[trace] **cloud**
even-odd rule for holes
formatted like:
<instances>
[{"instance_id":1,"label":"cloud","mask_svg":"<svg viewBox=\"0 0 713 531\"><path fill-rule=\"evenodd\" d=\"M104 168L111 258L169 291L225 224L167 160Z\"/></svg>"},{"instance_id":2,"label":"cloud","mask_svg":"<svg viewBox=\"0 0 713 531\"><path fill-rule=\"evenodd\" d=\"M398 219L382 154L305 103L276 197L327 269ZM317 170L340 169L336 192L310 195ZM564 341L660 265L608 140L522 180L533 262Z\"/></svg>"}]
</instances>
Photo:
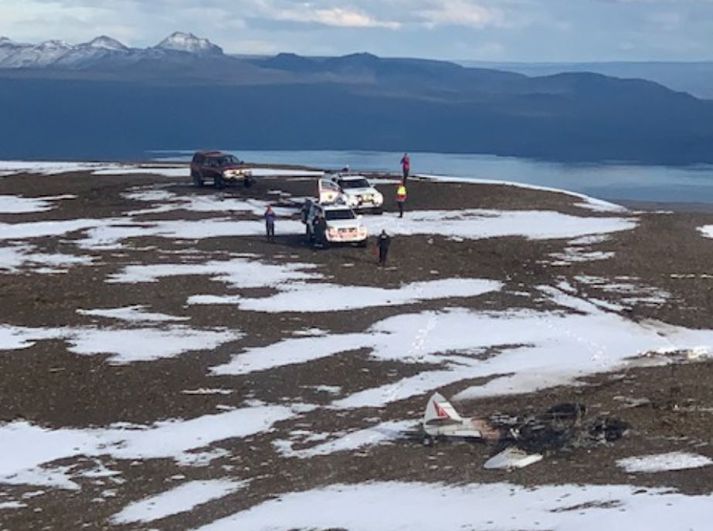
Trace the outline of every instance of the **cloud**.
<instances>
[{"instance_id":1,"label":"cloud","mask_svg":"<svg viewBox=\"0 0 713 531\"><path fill-rule=\"evenodd\" d=\"M356 9L335 7L333 8L314 8L309 4L305 4L301 7L296 9L282 10L276 10L272 15L275 20L322 24L327 26L359 28L380 28L397 29L401 27L401 23L393 21L381 20L362 11Z\"/></svg>"},{"instance_id":2,"label":"cloud","mask_svg":"<svg viewBox=\"0 0 713 531\"><path fill-rule=\"evenodd\" d=\"M430 28L443 25L449 26L466 26L478 28L483 28L487 26L504 26L506 21L505 13L500 9L465 0L448 0L437 2L433 2L419 12L423 24Z\"/></svg>"},{"instance_id":3,"label":"cloud","mask_svg":"<svg viewBox=\"0 0 713 531\"><path fill-rule=\"evenodd\" d=\"M694 60L710 58L710 36L713 31L713 0L200 0L11 0L0 0L0 34L22 42L38 42L50 39L61 39L74 43L87 41L99 34L111 35L131 46L143 47L154 45L175 30L189 31L210 39L230 53L269 53L285 51L314 55L344 54L362 50L384 55L466 59L475 55L518 61L581 61L621 59Z\"/></svg>"}]
</instances>

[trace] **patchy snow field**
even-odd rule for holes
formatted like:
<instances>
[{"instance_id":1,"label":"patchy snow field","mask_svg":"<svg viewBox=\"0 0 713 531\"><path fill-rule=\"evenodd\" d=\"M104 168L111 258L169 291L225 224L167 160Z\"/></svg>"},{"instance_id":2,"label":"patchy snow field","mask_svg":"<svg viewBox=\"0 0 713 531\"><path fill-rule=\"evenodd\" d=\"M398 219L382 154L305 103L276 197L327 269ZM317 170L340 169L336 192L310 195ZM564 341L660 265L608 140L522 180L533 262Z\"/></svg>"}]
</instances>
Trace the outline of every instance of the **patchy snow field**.
<instances>
[{"instance_id":1,"label":"patchy snow field","mask_svg":"<svg viewBox=\"0 0 713 531\"><path fill-rule=\"evenodd\" d=\"M3 307L0 324L0 529L67 529L120 527L130 529L501 529L702 528L707 522L713 484L704 475L710 464L708 382L680 385L675 376L696 361L702 368L713 351L713 326L702 318L708 256L677 254L678 262L655 260L659 236L646 231L661 218L569 192L483 181L472 187L428 180L410 183L408 215L398 219L389 203L383 216L363 216L372 235L384 229L394 237L387 267L377 267L372 248L337 247L320 251L305 246L299 199L313 194L317 172L257 168L255 188L218 191L189 187L186 166L2 162L0 185L0 272ZM482 468L497 450L492 444L423 447L416 432L428 397L435 390L454 398L462 413L507 414L545 410L556 400L584 401L592 415L622 414L634 429L622 442L547 456L531 466L511 473ZM263 215L266 205L277 203L277 241L265 242ZM43 197L29 192L26 172L43 181ZM375 181L389 198L394 182ZM637 380L638 369L661 372ZM546 208L532 199L546 197Z\"/></svg>"},{"instance_id":2,"label":"patchy snow field","mask_svg":"<svg viewBox=\"0 0 713 531\"><path fill-rule=\"evenodd\" d=\"M649 530L696 529L705 519L713 497L709 496L688 497L656 490L639 493L629 486L588 486L566 485L528 489L509 484L473 485L458 488L440 485L397 483L375 483L364 485L337 485L317 490L287 495L203 527L201 531L240 530L341 529L360 531L409 529L414 530L451 529L531 529L535 530L568 529L586 530L644 528ZM305 510L309 507L320 510Z\"/></svg>"}]
</instances>

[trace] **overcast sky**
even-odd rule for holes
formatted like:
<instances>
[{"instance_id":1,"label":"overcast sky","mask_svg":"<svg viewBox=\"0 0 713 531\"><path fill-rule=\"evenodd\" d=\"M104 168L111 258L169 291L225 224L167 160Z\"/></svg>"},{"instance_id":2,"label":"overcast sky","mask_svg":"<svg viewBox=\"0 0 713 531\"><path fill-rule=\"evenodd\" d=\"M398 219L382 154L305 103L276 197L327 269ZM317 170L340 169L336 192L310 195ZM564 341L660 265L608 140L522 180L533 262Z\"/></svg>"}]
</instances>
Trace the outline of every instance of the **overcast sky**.
<instances>
[{"instance_id":1,"label":"overcast sky","mask_svg":"<svg viewBox=\"0 0 713 531\"><path fill-rule=\"evenodd\" d=\"M283 51L314 55L333 55L364 51L386 56L426 57L459 60L525 61L690 60L713 59L713 0L316 0L308 2L285 0L0 0L0 34L25 43L59 38L76 44L103 33L112 36L131 46L151 46L175 30L188 31L208 38L231 53L275 53Z\"/></svg>"}]
</instances>

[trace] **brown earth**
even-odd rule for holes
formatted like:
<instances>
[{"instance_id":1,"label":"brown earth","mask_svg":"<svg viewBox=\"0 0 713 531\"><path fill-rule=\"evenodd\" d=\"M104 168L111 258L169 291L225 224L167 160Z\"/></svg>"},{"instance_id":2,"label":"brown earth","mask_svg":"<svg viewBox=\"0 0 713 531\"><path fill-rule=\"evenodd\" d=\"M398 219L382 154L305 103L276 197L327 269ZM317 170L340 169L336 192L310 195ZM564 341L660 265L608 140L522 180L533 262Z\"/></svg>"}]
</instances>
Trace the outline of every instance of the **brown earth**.
<instances>
[{"instance_id":1,"label":"brown earth","mask_svg":"<svg viewBox=\"0 0 713 531\"><path fill-rule=\"evenodd\" d=\"M33 239L40 251L92 255L94 265L72 267L64 274L40 274L28 270L0 273L1 323L18 326L54 327L122 324L117 321L77 314L77 309L146 305L150 311L188 317L190 326L240 329L245 336L213 350L190 353L168 359L124 365L109 364L104 357L71 354L63 341L42 341L27 349L2 352L0 359L0 422L24 419L49 428L106 426L115 422L149 423L168 418L191 418L216 412L219 405L239 407L252 398L275 404L306 403L326 405L332 397L309 386L340 386L336 397L395 381L433 367L374 360L362 349L312 362L239 376L210 376L208 371L244 348L269 345L301 329L316 327L332 332L362 332L381 319L404 313L451 307L484 309L543 308L534 287L569 282L579 295L620 304L625 297L582 282L581 277L637 277L636 282L671 294L663 303L624 303L626 314L636 320L651 318L693 328L710 328L713 311L713 278L708 278L713 262L713 240L702 239L695 228L713 222L713 213L676 212L668 214L640 213L637 229L620 233L591 249L616 252L611 259L555 266L550 255L567 247L567 241L532 241L521 238L498 238L459 242L436 236L395 237L388 269L379 269L370 250L347 247L316 251L306 246L301 236L279 235L275 244L259 238L211 238L194 242L156 238L136 238L119 250L81 252L72 242L82 231L64 237ZM713 493L713 476L701 469L645 475L628 475L615 464L622 457L680 450L712 456L713 361L652 366L586 377L579 386L558 387L529 395L491 398L456 405L465 414L537 412L562 401L585 402L591 415L607 414L626 420L633 428L625 438L609 446L558 453L526 469L508 473L482 470L482 462L496 450L485 444L444 444L429 448L409 439L356 451L304 459L281 457L272 444L297 428L328 433L370 426L374 420L420 419L427 395L396 402L383 409L333 410L321 408L277 425L274 431L214 444L229 452L204 467L181 466L169 459L118 461L105 457L97 460L122 473L125 483L114 485L110 479L82 480L79 492L0 484L0 501L20 500L28 506L20 510L0 510L1 529L99 529L111 526L108 519L130 502L161 492L188 479L232 478L253 480L248 489L183 514L151 523L152 528L179 529L205 524L285 492L333 484L383 480L399 480L454 483L507 481L527 485L558 483L636 484L644 487L665 486L691 493ZM225 259L236 253L255 253L265 261L311 263L334 284L392 287L408 282L457 277L488 278L504 282L508 290L479 296L330 313L274 314L240 311L228 306L186 306L187 297L194 294L268 295L272 290L238 290L204 276L171 277L144 284L108 284L105 279L126 265ZM153 175L101 176L78 173L47 177L20 175L0 179L0 193L26 196L77 195L45 213L0 215L0 223L87 218L119 217L148 205L121 196L134 187L163 189L182 195L214 195L214 189L195 189L180 180ZM580 216L612 216L581 209L580 200L566 195L510 187L413 181L409 185L408 209L549 209ZM262 179L252 190L230 189L223 194L274 200L269 190L279 189L298 197L311 195L316 184L308 179ZM137 219L200 219L225 215L173 211ZM181 391L203 387L231 389L230 395L187 395ZM465 380L441 390L447 397L473 384ZM94 459L72 458L65 464L89 468ZM379 185L387 198L393 198L394 185ZM648 399L638 408L629 399ZM113 497L101 496L109 488L117 492ZM174 252L195 249L191 256ZM22 498L41 489L44 494ZM386 210L396 210L391 199Z\"/></svg>"}]
</instances>

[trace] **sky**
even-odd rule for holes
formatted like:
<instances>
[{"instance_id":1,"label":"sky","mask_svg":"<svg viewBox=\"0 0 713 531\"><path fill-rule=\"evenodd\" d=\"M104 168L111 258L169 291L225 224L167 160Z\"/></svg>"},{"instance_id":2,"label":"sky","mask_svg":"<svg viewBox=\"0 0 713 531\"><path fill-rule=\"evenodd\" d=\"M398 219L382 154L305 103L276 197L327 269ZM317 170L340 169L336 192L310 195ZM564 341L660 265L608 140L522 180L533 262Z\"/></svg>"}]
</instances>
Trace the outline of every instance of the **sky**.
<instances>
[{"instance_id":1,"label":"sky","mask_svg":"<svg viewBox=\"0 0 713 531\"><path fill-rule=\"evenodd\" d=\"M537 62L571 62L629 60L686 61L713 60L713 0L325 0L303 1L281 0L0 0L0 34L16 41L35 43L55 38L78 44L103 34L117 38L129 46L142 47L154 45L174 31L184 31L208 38L230 53L247 54L268 54L291 52L307 55L338 55L357 52L368 52L383 56L418 57L454 60Z\"/></svg>"}]
</instances>

